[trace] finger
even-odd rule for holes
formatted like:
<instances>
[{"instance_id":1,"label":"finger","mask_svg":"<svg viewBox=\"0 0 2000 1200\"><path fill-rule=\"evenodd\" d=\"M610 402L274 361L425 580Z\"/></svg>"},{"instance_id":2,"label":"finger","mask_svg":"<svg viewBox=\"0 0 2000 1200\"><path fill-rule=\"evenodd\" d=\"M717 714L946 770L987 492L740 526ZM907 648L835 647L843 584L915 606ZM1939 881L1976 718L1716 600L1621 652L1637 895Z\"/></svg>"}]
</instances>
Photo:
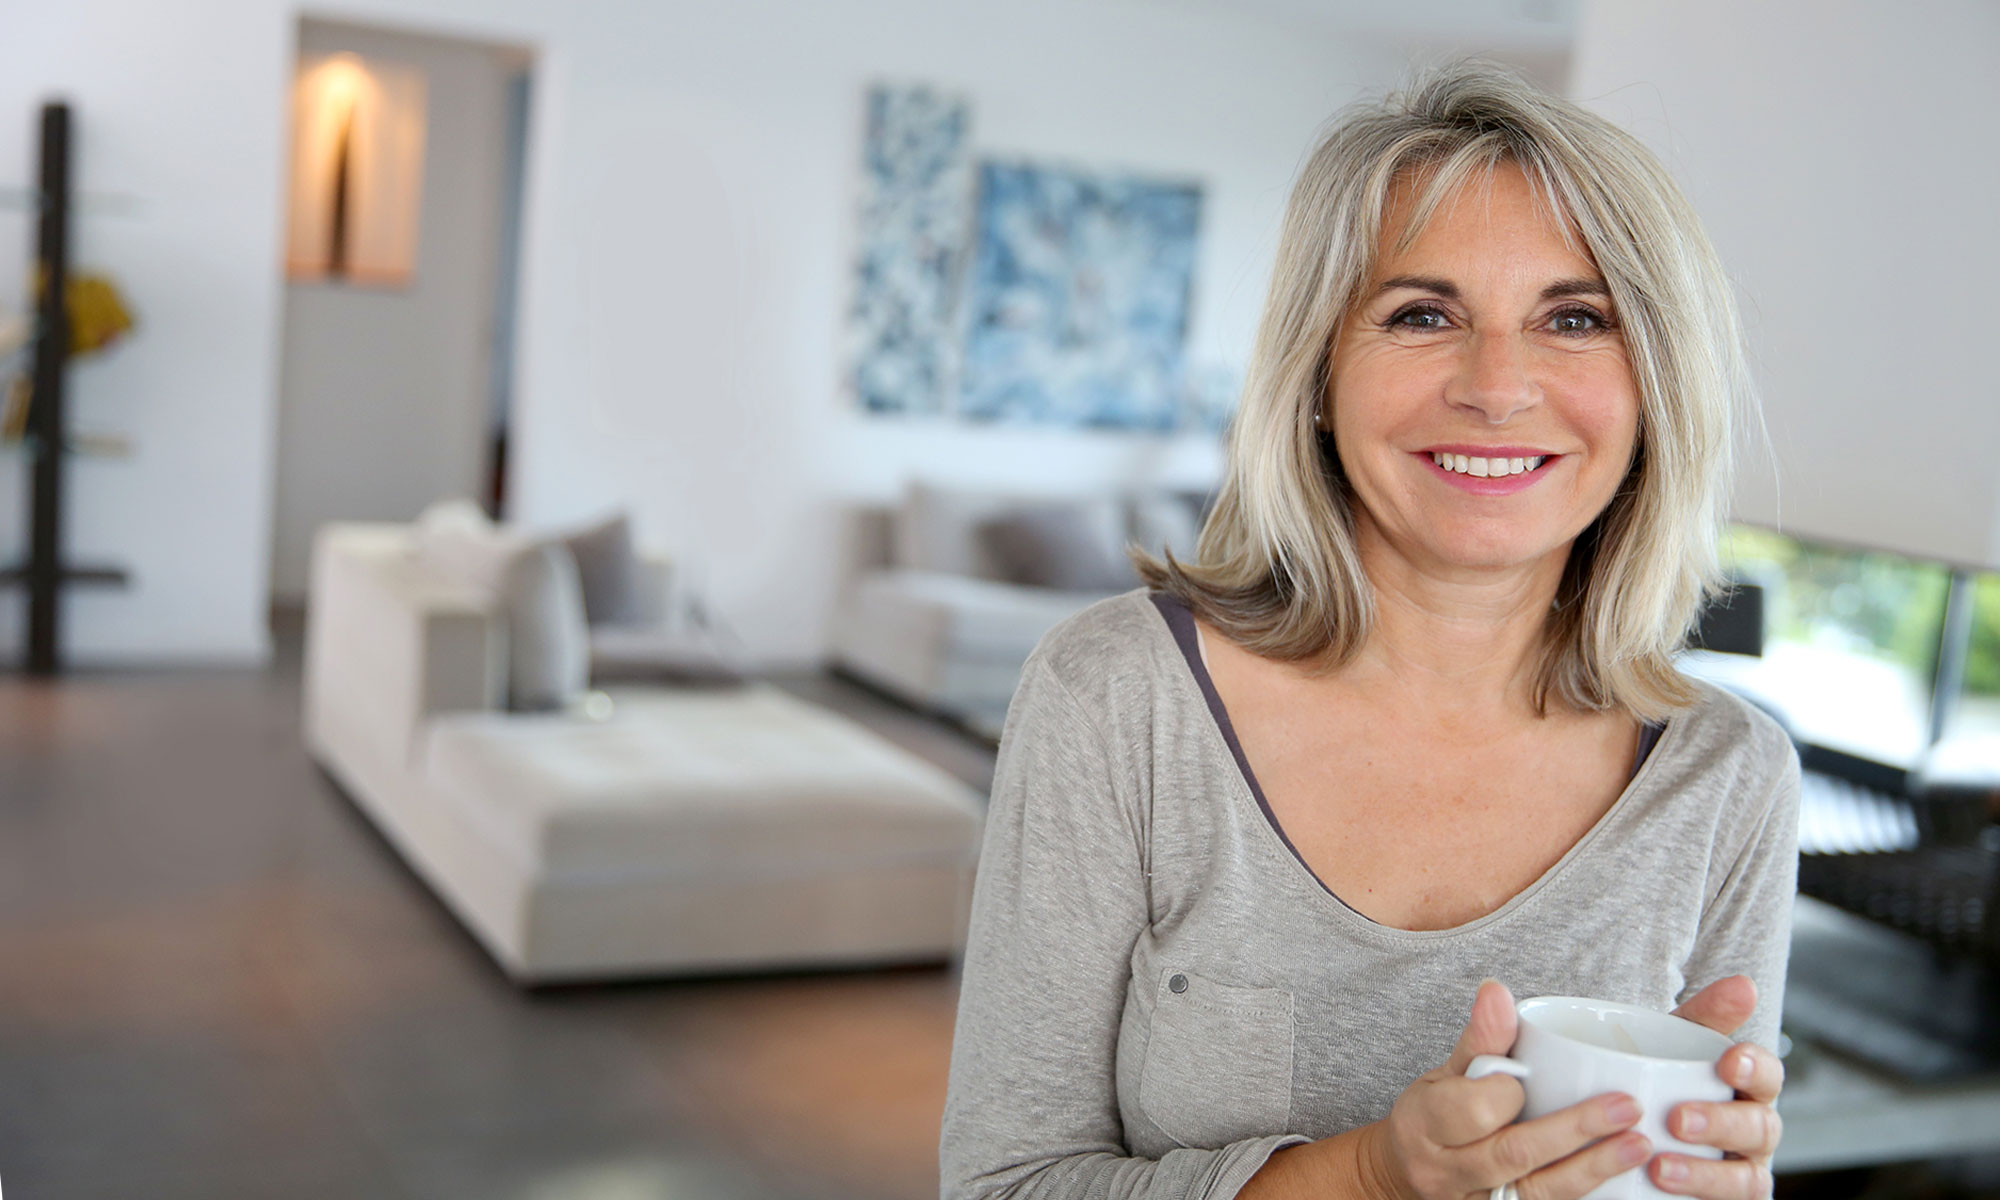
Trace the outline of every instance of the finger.
<instances>
[{"instance_id":1,"label":"finger","mask_svg":"<svg viewBox=\"0 0 2000 1200\"><path fill-rule=\"evenodd\" d=\"M1768 1103L1776 1100L1784 1084L1785 1072L1782 1060L1763 1046L1745 1042L1733 1047L1717 1060L1717 1076L1736 1089L1742 1098Z\"/></svg>"},{"instance_id":2,"label":"finger","mask_svg":"<svg viewBox=\"0 0 2000 1200\"><path fill-rule=\"evenodd\" d=\"M1649 1176L1661 1190L1677 1194L1701 1196L1706 1200L1762 1200L1772 1194L1773 1178L1769 1169L1764 1163L1741 1160L1709 1160L1674 1154L1659 1154L1648 1167Z\"/></svg>"},{"instance_id":3,"label":"finger","mask_svg":"<svg viewBox=\"0 0 2000 1200\"><path fill-rule=\"evenodd\" d=\"M1603 1183L1644 1163L1652 1150L1648 1139L1635 1132L1629 1132L1605 1140L1560 1160L1517 1181L1517 1191L1522 1200L1567 1200L1585 1195Z\"/></svg>"},{"instance_id":4,"label":"finger","mask_svg":"<svg viewBox=\"0 0 2000 1200\"><path fill-rule=\"evenodd\" d=\"M1714 981L1674 1010L1674 1014L1725 1034L1731 1034L1745 1023L1755 1011L1757 996L1755 984L1749 977L1738 974Z\"/></svg>"},{"instance_id":5,"label":"finger","mask_svg":"<svg viewBox=\"0 0 2000 1200\"><path fill-rule=\"evenodd\" d=\"M1429 1086L1424 1093L1421 1128L1427 1139L1435 1145L1447 1147L1465 1146L1487 1137L1511 1123L1519 1114L1525 1102L1525 1095L1519 1080L1503 1073L1474 1080L1461 1076L1448 1076Z\"/></svg>"},{"instance_id":6,"label":"finger","mask_svg":"<svg viewBox=\"0 0 2000 1200\"><path fill-rule=\"evenodd\" d=\"M1640 1106L1630 1095L1611 1092L1533 1120L1508 1126L1481 1143L1489 1169L1481 1173L1492 1175L1495 1183L1517 1180L1575 1153L1591 1142L1629 1129L1641 1118Z\"/></svg>"},{"instance_id":7,"label":"finger","mask_svg":"<svg viewBox=\"0 0 2000 1200\"><path fill-rule=\"evenodd\" d=\"M1670 1115L1669 1128L1675 1138L1691 1144L1714 1146L1726 1152L1753 1158L1768 1158L1776 1149L1782 1134L1782 1121L1775 1108L1766 1103L1750 1101L1721 1103L1689 1102L1677 1106Z\"/></svg>"},{"instance_id":8,"label":"finger","mask_svg":"<svg viewBox=\"0 0 2000 1200\"><path fill-rule=\"evenodd\" d=\"M1516 1033L1517 1020L1512 994L1503 984L1491 979L1483 982L1475 995L1469 1018L1446 1064L1446 1073L1461 1076L1473 1058L1481 1054L1505 1055L1512 1047Z\"/></svg>"}]
</instances>

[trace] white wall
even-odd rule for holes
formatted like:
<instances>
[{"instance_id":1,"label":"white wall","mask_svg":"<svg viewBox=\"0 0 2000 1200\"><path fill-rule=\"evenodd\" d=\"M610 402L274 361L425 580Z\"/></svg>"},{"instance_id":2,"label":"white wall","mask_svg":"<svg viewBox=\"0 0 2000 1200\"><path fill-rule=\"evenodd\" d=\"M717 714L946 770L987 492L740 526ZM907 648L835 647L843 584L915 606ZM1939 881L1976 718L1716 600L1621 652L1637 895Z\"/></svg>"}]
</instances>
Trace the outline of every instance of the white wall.
<instances>
[{"instance_id":1,"label":"white wall","mask_svg":"<svg viewBox=\"0 0 2000 1200\"><path fill-rule=\"evenodd\" d=\"M301 31L302 52L352 51L369 60L410 65L426 76L426 134L415 275L407 288L389 289L296 281L285 286L281 360L272 592L278 600L298 600L306 594L312 531L330 519L403 520L440 496L483 496L490 420L489 372L505 139L505 97L514 55L475 43L394 35L314 22Z\"/></svg>"},{"instance_id":2,"label":"white wall","mask_svg":"<svg viewBox=\"0 0 2000 1200\"><path fill-rule=\"evenodd\" d=\"M754 651L774 660L816 657L832 596L836 497L887 497L912 473L980 483L1074 488L1139 476L1208 480L1217 466L1209 441L982 428L935 421L881 420L850 409L838 395L840 317L849 297L862 91L875 77L935 81L973 94L975 142L989 150L1203 177L1209 181L1191 353L1239 360L1254 322L1287 182L1317 123L1352 94L1365 69L1323 40L1211 11L1042 1L1013 5L749 5L630 13L630 22L580 37L573 70L554 79L571 134L529 198L532 249L526 267L528 349L516 435L522 447L516 497L528 515L567 517L633 498L642 535L683 556ZM588 219L551 230L549 211L589 213ZM541 336L560 324L576 331L558 347ZM538 400L561 392L582 402L558 407Z\"/></svg>"},{"instance_id":3,"label":"white wall","mask_svg":"<svg viewBox=\"0 0 2000 1200\"><path fill-rule=\"evenodd\" d=\"M547 523L630 503L642 539L682 558L759 660L815 659L832 597L834 502L844 496L888 497L907 474L1057 488L1143 478L1207 482L1218 457L1206 440L986 429L866 418L839 399L840 321L848 296L863 91L876 78L936 82L974 94L977 145L994 151L1200 176L1209 182L1190 352L1200 358L1240 363L1254 326L1288 180L1319 123L1340 104L1400 73L1400 59L1326 29L1245 15L1227 5L1118 0L936 3L932 0L542 3L525 0L375 0L315 14L535 46L540 67L531 121L512 515ZM115 361L76 374L84 407L105 409L141 439L140 462L79 467L73 540L134 565L140 585L127 595L78 598L69 611L76 658L260 656L270 537L284 107L294 11L282 0L65 0L0 45L0 162L25 162L28 105L54 85L81 101L84 184L143 196L145 217L85 226L85 259L116 265L147 324ZM0 609L0 639L17 636L14 614Z\"/></svg>"},{"instance_id":4,"label":"white wall","mask_svg":"<svg viewBox=\"0 0 2000 1200\"><path fill-rule=\"evenodd\" d=\"M75 265L111 269L135 309L140 327L125 345L70 372L71 425L127 432L137 444L132 460L77 460L69 473L67 539L72 559L124 564L135 579L129 590L71 589L64 610L64 640L73 660L255 660L267 654L264 614L281 236L278 204L282 96L288 73L290 19L282 5L208 2L164 5L129 1L38 6L9 18L0 46L0 187L32 183L38 105L53 92L76 102L77 186L138 197L129 215L83 215L74 224ZM26 473L20 454L0 453L0 560L13 562L25 552ZM34 221L11 207L0 215L0 301L20 308ZM24 600L15 588L0 593L0 657L12 659L23 643Z\"/></svg>"},{"instance_id":5,"label":"white wall","mask_svg":"<svg viewBox=\"0 0 2000 1200\"><path fill-rule=\"evenodd\" d=\"M1747 5L1716 0L1614 0L1587 5L1577 35L1571 91L1651 143L1687 187L1742 291L1779 470L1750 463L1737 496L1740 516L1800 533L1973 564L2000 565L2000 389L1995 385L1992 287L2000 274L2000 159L1989 121L2000 108L2000 8L1982 0L1936 0L1891 6L1859 0L1787 0Z\"/></svg>"}]
</instances>

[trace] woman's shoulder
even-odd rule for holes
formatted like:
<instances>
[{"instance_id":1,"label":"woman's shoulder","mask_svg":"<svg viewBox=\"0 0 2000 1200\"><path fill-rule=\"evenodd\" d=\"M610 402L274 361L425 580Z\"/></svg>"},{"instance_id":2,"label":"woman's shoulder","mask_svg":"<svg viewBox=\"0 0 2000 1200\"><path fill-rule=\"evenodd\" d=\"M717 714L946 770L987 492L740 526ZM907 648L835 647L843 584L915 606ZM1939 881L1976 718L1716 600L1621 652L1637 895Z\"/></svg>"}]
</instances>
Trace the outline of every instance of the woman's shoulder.
<instances>
[{"instance_id":1,"label":"woman's shoulder","mask_svg":"<svg viewBox=\"0 0 2000 1200\"><path fill-rule=\"evenodd\" d=\"M1142 587L1100 599L1059 621L1036 643L1028 661L1038 662L1067 677L1074 671L1089 672L1118 664L1148 650L1155 635L1165 633L1163 620L1148 588Z\"/></svg>"},{"instance_id":2,"label":"woman's shoulder","mask_svg":"<svg viewBox=\"0 0 2000 1200\"><path fill-rule=\"evenodd\" d=\"M1149 694L1163 672L1181 664L1171 632L1149 589L1142 587L1093 602L1057 623L1036 644L1023 671L1047 671L1087 705L1108 704L1135 694Z\"/></svg>"},{"instance_id":3,"label":"woman's shoulder","mask_svg":"<svg viewBox=\"0 0 2000 1200\"><path fill-rule=\"evenodd\" d=\"M1778 800L1796 796L1799 761L1795 745L1785 726L1772 714L1745 697L1709 681L1691 678L1687 680L1697 694L1693 703L1668 719L1670 731L1676 721L1685 727L1669 742L1663 737L1663 747L1689 772L1709 777L1731 794L1760 790Z\"/></svg>"},{"instance_id":4,"label":"woman's shoulder","mask_svg":"<svg viewBox=\"0 0 2000 1200\"><path fill-rule=\"evenodd\" d=\"M1753 760L1773 761L1796 756L1790 734L1773 713L1745 696L1707 680L1683 676L1697 694L1694 702L1676 718L1688 721L1693 725L1700 741L1710 745L1735 747Z\"/></svg>"}]
</instances>

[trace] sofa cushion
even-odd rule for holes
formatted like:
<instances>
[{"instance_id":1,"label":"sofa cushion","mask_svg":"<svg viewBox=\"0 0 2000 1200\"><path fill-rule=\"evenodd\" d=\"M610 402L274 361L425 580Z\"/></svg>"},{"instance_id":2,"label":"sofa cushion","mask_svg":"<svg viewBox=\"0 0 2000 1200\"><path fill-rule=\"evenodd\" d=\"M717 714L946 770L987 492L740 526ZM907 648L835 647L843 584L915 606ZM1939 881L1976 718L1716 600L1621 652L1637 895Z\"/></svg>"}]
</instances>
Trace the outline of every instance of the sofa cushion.
<instances>
[{"instance_id":1,"label":"sofa cushion","mask_svg":"<svg viewBox=\"0 0 2000 1200\"><path fill-rule=\"evenodd\" d=\"M691 631L686 632L659 627L609 625L594 626L590 632L590 679L598 687L610 682L651 682L690 686L730 686L744 683L744 673L717 649L711 639Z\"/></svg>"},{"instance_id":2,"label":"sofa cushion","mask_svg":"<svg viewBox=\"0 0 2000 1200\"><path fill-rule=\"evenodd\" d=\"M539 538L497 526L455 501L428 508L416 523L412 539L421 569L491 596L507 613L507 703L510 710L527 711L566 708L588 688L589 636L575 561L558 537Z\"/></svg>"},{"instance_id":3,"label":"sofa cushion","mask_svg":"<svg viewBox=\"0 0 2000 1200\"><path fill-rule=\"evenodd\" d=\"M576 563L587 622L592 625L622 622L629 618L634 584L635 556L629 516L621 511L586 524L561 531L558 535Z\"/></svg>"},{"instance_id":4,"label":"sofa cushion","mask_svg":"<svg viewBox=\"0 0 2000 1200\"><path fill-rule=\"evenodd\" d=\"M1178 561L1192 560L1200 531L1199 497L1173 492L1156 492L1134 496L1131 507L1132 537L1143 549L1157 556L1165 548L1172 551Z\"/></svg>"},{"instance_id":5,"label":"sofa cushion","mask_svg":"<svg viewBox=\"0 0 2000 1200\"><path fill-rule=\"evenodd\" d=\"M865 573L840 608L833 626L833 657L847 670L919 707L935 707L964 718L977 712L1003 713L1022 665L1041 638L1063 620L1103 597L1101 593L1074 593L931 572L886 570Z\"/></svg>"},{"instance_id":6,"label":"sofa cushion","mask_svg":"<svg viewBox=\"0 0 2000 1200\"><path fill-rule=\"evenodd\" d=\"M901 568L930 571L982 579L1003 580L1007 574L977 533L979 525L1028 503L1019 494L967 491L914 481L909 484L894 520L894 565Z\"/></svg>"},{"instance_id":7,"label":"sofa cushion","mask_svg":"<svg viewBox=\"0 0 2000 1200\"><path fill-rule=\"evenodd\" d=\"M944 651L952 657L1023 663L1039 640L1064 619L1113 593L1068 591L922 572L895 571L871 573L862 586L870 601L888 607L896 604L914 622L920 613L934 616L940 627Z\"/></svg>"},{"instance_id":8,"label":"sofa cushion","mask_svg":"<svg viewBox=\"0 0 2000 1200\"><path fill-rule=\"evenodd\" d=\"M1133 586L1139 582L1124 552L1125 524L1121 506L1114 500L1107 498L1028 505L981 523L977 533L1009 582L1069 591L1116 592Z\"/></svg>"},{"instance_id":9,"label":"sofa cushion","mask_svg":"<svg viewBox=\"0 0 2000 1200\"><path fill-rule=\"evenodd\" d=\"M519 861L550 880L667 874L744 879L924 861L964 861L976 852L980 811L975 793L958 780L849 720L763 683L729 691L611 688L612 715L602 723L563 715L446 714L429 724L423 769L451 804Z\"/></svg>"}]
</instances>

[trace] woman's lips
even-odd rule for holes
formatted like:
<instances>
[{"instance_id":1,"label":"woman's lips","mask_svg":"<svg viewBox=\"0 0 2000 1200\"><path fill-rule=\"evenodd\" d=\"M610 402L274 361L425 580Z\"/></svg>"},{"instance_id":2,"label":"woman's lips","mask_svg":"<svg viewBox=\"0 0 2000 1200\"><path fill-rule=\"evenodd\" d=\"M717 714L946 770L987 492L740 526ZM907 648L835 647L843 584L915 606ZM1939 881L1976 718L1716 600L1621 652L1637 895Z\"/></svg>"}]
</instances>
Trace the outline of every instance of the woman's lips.
<instances>
[{"instance_id":1,"label":"woman's lips","mask_svg":"<svg viewBox=\"0 0 2000 1200\"><path fill-rule=\"evenodd\" d=\"M1412 455L1420 460L1424 468L1446 483L1462 491L1476 495L1495 496L1515 494L1533 486L1565 456L1545 455L1539 467L1516 474L1482 477L1445 469L1437 464L1432 451L1425 450Z\"/></svg>"}]
</instances>

